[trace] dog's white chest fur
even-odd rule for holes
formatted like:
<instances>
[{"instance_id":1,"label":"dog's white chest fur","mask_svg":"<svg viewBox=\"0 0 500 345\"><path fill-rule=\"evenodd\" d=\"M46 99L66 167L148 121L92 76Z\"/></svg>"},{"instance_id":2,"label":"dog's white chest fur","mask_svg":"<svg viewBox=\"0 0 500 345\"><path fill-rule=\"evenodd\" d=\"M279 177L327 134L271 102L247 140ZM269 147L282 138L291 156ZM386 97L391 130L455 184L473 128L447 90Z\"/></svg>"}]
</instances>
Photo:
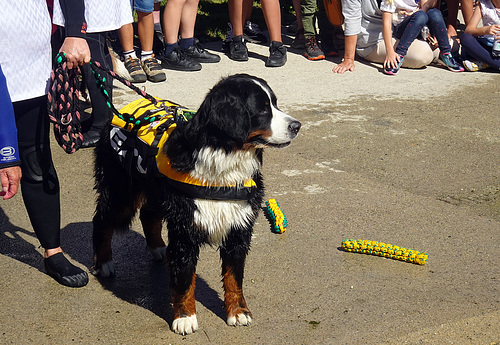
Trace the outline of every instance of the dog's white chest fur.
<instances>
[{"instance_id":1,"label":"dog's white chest fur","mask_svg":"<svg viewBox=\"0 0 500 345\"><path fill-rule=\"evenodd\" d=\"M210 244L220 244L228 234L229 230L233 227L237 228L246 226L250 223L254 216L251 206L245 201L223 201L196 199L195 202L197 209L194 214L194 221L197 227L203 231L207 232Z\"/></svg>"},{"instance_id":2,"label":"dog's white chest fur","mask_svg":"<svg viewBox=\"0 0 500 345\"><path fill-rule=\"evenodd\" d=\"M231 185L242 186L243 182L253 177L260 168L261 165L256 155L255 150L231 152L228 153L220 149L216 150L212 148L205 148L198 152L195 167L189 175L208 183L220 185ZM194 215L194 221L197 227L208 234L209 240L211 244L218 244L222 242L232 227L244 227L249 225L253 219L254 214L250 204L246 201L242 200L234 201L227 201L196 199L195 202L197 209Z\"/></svg>"}]
</instances>

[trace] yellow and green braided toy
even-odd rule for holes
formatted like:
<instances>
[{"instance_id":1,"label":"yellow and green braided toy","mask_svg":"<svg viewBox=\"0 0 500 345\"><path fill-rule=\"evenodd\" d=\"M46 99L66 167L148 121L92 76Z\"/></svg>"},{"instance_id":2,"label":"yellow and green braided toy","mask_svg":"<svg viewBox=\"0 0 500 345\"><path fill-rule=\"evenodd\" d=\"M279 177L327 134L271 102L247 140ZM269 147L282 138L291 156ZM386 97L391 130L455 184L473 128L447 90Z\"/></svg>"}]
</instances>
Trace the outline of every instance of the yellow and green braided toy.
<instances>
[{"instance_id":1,"label":"yellow and green braided toy","mask_svg":"<svg viewBox=\"0 0 500 345\"><path fill-rule=\"evenodd\" d=\"M275 199L269 199L266 203L266 212L271 222L272 231L276 233L283 233L288 225L287 219L285 215L282 211L279 205Z\"/></svg>"},{"instance_id":2,"label":"yellow and green braided toy","mask_svg":"<svg viewBox=\"0 0 500 345\"><path fill-rule=\"evenodd\" d=\"M381 242L362 240L345 239L342 243L342 248L346 251L380 256L422 265L426 263L428 257L427 253L418 251Z\"/></svg>"}]
</instances>

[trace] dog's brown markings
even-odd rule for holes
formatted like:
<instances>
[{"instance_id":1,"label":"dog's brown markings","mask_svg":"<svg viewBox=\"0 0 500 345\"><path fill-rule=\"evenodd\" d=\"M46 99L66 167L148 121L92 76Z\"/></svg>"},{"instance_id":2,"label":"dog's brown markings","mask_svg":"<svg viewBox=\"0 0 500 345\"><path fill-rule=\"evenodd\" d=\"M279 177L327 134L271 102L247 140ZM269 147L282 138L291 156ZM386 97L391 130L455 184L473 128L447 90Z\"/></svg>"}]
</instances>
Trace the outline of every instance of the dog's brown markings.
<instances>
[{"instance_id":1,"label":"dog's brown markings","mask_svg":"<svg viewBox=\"0 0 500 345\"><path fill-rule=\"evenodd\" d=\"M140 218L147 243L147 246L152 249L160 248L165 246L165 242L163 240L161 235L162 227L162 217L158 216L158 213L154 211L151 211L143 207L140 213Z\"/></svg>"},{"instance_id":2,"label":"dog's brown markings","mask_svg":"<svg viewBox=\"0 0 500 345\"><path fill-rule=\"evenodd\" d=\"M196 275L197 274L193 273L192 280L191 284L188 290L183 294L178 293L175 291L172 292L172 299L174 315L174 320L181 317L190 316L196 314L195 298L194 294L195 290L195 285Z\"/></svg>"},{"instance_id":3,"label":"dog's brown markings","mask_svg":"<svg viewBox=\"0 0 500 345\"><path fill-rule=\"evenodd\" d=\"M223 266L222 271L223 278L224 296L225 309L227 317L237 317L237 315L241 313L251 315L251 313L247 306L242 290L241 283L238 283L234 274L229 266Z\"/></svg>"}]
</instances>

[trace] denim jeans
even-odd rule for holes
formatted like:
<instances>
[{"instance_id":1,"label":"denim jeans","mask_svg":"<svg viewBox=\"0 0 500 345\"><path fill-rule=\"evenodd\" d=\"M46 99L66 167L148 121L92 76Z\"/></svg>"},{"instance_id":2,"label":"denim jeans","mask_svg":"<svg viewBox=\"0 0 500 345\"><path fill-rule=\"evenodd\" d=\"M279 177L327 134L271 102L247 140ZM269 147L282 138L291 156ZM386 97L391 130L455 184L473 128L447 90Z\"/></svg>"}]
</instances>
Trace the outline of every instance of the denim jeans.
<instances>
[{"instance_id":1,"label":"denim jeans","mask_svg":"<svg viewBox=\"0 0 500 345\"><path fill-rule=\"evenodd\" d=\"M448 53L452 50L448 40L448 36L445 22L441 13L438 9L433 8L425 12L420 10L405 19L395 27L393 36L401 40L396 48L396 54L405 56L411 43L418 37L423 27L426 25L428 26L431 34L436 37L441 53Z\"/></svg>"}]
</instances>

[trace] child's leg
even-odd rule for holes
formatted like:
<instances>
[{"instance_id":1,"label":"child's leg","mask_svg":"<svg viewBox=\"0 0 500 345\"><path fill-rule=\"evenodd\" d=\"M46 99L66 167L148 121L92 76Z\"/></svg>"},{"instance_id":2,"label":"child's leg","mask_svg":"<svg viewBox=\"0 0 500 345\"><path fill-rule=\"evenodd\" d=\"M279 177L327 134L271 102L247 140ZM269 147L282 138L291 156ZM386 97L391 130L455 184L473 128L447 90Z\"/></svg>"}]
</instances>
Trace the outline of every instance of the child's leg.
<instances>
[{"instance_id":1,"label":"child's leg","mask_svg":"<svg viewBox=\"0 0 500 345\"><path fill-rule=\"evenodd\" d=\"M500 59L494 59L491 55L491 51L489 50L481 44L479 42L475 37L467 33L462 33L461 40L462 48L467 55L478 61L483 62L487 64L496 69L500 69Z\"/></svg>"},{"instance_id":2,"label":"child's leg","mask_svg":"<svg viewBox=\"0 0 500 345\"><path fill-rule=\"evenodd\" d=\"M428 20L427 24L429 28L431 34L436 37L441 54L442 53L447 53L451 52L451 47L449 43L448 37L448 33L444 19L441 12L437 8L432 8L427 11Z\"/></svg>"},{"instance_id":3,"label":"child's leg","mask_svg":"<svg viewBox=\"0 0 500 345\"><path fill-rule=\"evenodd\" d=\"M428 19L427 14L423 11L419 10L412 15L405 19L404 21L397 25L394 31L394 36L400 40L400 41L395 50L397 54L401 55L406 56L408 50L410 46L420 33L423 27L427 23Z\"/></svg>"}]
</instances>

